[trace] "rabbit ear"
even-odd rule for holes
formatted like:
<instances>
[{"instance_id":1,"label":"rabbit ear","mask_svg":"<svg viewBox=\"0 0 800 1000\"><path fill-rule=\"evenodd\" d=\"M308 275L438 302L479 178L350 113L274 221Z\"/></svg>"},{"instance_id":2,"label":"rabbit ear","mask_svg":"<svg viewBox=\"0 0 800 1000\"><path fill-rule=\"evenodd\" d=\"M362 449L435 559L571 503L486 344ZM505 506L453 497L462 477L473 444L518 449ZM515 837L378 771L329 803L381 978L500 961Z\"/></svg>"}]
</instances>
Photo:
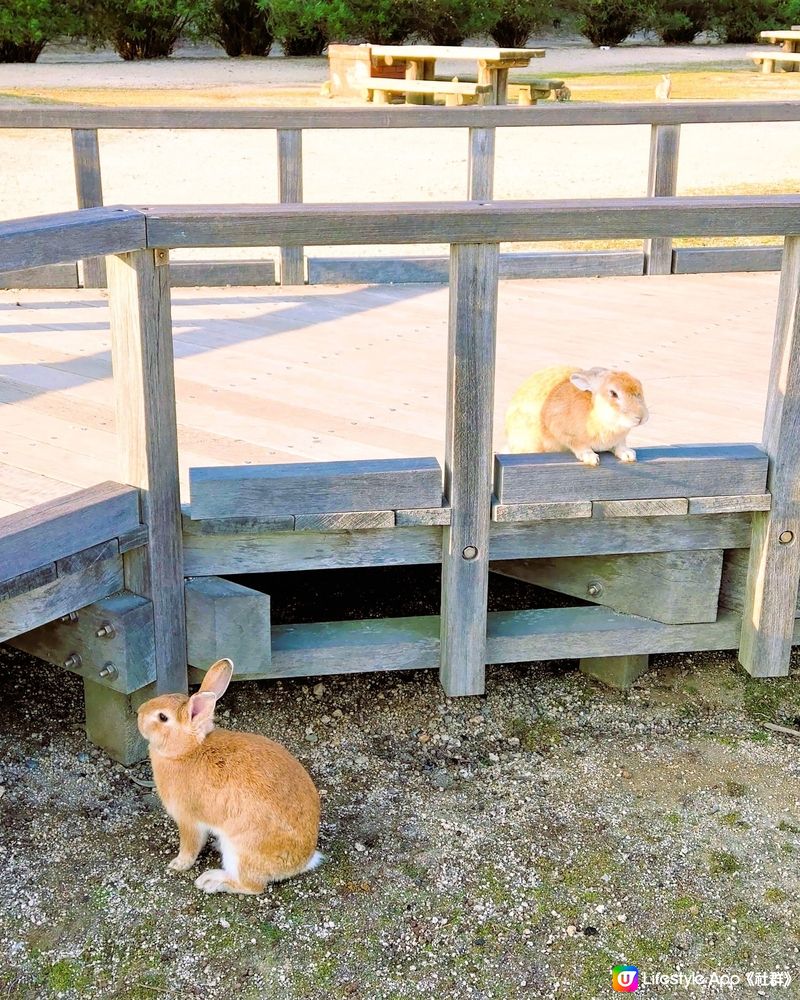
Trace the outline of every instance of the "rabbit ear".
<instances>
[{"instance_id":1,"label":"rabbit ear","mask_svg":"<svg viewBox=\"0 0 800 1000\"><path fill-rule=\"evenodd\" d=\"M189 721L192 726L209 721L213 715L216 702L216 696L211 692L205 692L201 691L189 697L188 708Z\"/></svg>"},{"instance_id":2,"label":"rabbit ear","mask_svg":"<svg viewBox=\"0 0 800 1000\"><path fill-rule=\"evenodd\" d=\"M223 658L214 663L207 671L200 686L200 692L210 692L218 699L222 697L227 689L231 679L234 667L233 662L227 658Z\"/></svg>"},{"instance_id":3,"label":"rabbit ear","mask_svg":"<svg viewBox=\"0 0 800 1000\"><path fill-rule=\"evenodd\" d=\"M578 371L571 375L570 381L574 386L582 391L595 392L601 378L608 373L608 369L600 368L593 368L588 370Z\"/></svg>"}]
</instances>

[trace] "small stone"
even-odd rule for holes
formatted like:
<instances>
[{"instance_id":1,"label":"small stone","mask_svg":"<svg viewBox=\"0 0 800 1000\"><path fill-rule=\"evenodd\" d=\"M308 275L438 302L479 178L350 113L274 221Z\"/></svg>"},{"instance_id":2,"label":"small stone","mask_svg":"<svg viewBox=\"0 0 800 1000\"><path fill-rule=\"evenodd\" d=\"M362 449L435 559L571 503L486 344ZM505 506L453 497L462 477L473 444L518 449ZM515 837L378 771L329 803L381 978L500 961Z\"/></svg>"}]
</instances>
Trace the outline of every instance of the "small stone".
<instances>
[{"instance_id":1,"label":"small stone","mask_svg":"<svg viewBox=\"0 0 800 1000\"><path fill-rule=\"evenodd\" d=\"M700 910L699 905L693 904L688 911L691 915L695 916L699 914Z\"/></svg>"},{"instance_id":2,"label":"small stone","mask_svg":"<svg viewBox=\"0 0 800 1000\"><path fill-rule=\"evenodd\" d=\"M323 715L320 721L324 724L330 724L332 720L331 716L325 715Z\"/></svg>"},{"instance_id":3,"label":"small stone","mask_svg":"<svg viewBox=\"0 0 800 1000\"><path fill-rule=\"evenodd\" d=\"M484 719L482 715L478 715L471 717L468 721L470 725L480 725L484 724Z\"/></svg>"},{"instance_id":4,"label":"small stone","mask_svg":"<svg viewBox=\"0 0 800 1000\"><path fill-rule=\"evenodd\" d=\"M431 773L430 781L433 786L442 789L448 789L452 787L454 783L454 779L452 777L446 770L441 769Z\"/></svg>"},{"instance_id":5,"label":"small stone","mask_svg":"<svg viewBox=\"0 0 800 1000\"><path fill-rule=\"evenodd\" d=\"M325 691L325 687L323 683L317 683L313 688L313 696L320 700L323 696Z\"/></svg>"},{"instance_id":6,"label":"small stone","mask_svg":"<svg viewBox=\"0 0 800 1000\"><path fill-rule=\"evenodd\" d=\"M333 717L337 719L342 718L343 714L342 710L337 708L332 713Z\"/></svg>"},{"instance_id":7,"label":"small stone","mask_svg":"<svg viewBox=\"0 0 800 1000\"><path fill-rule=\"evenodd\" d=\"M520 739L517 737L510 737L507 741L510 746L520 746Z\"/></svg>"},{"instance_id":8,"label":"small stone","mask_svg":"<svg viewBox=\"0 0 800 1000\"><path fill-rule=\"evenodd\" d=\"M624 914L618 914L617 917L618 922L622 923L626 923L627 921L627 916Z\"/></svg>"},{"instance_id":9,"label":"small stone","mask_svg":"<svg viewBox=\"0 0 800 1000\"><path fill-rule=\"evenodd\" d=\"M429 742L430 738L429 734L423 732L419 734L418 738L418 742L424 744Z\"/></svg>"},{"instance_id":10,"label":"small stone","mask_svg":"<svg viewBox=\"0 0 800 1000\"><path fill-rule=\"evenodd\" d=\"M605 911L605 907L603 904L599 904L595 907L595 911L598 913L602 913Z\"/></svg>"},{"instance_id":11,"label":"small stone","mask_svg":"<svg viewBox=\"0 0 800 1000\"><path fill-rule=\"evenodd\" d=\"M624 780L625 779L631 779L632 777L631 773L626 769L623 768L621 774Z\"/></svg>"},{"instance_id":12,"label":"small stone","mask_svg":"<svg viewBox=\"0 0 800 1000\"><path fill-rule=\"evenodd\" d=\"M569 937L573 937L577 931L577 926L571 924L566 927L566 932Z\"/></svg>"},{"instance_id":13,"label":"small stone","mask_svg":"<svg viewBox=\"0 0 800 1000\"><path fill-rule=\"evenodd\" d=\"M364 844L359 842L356 842L354 846L356 851L360 853L366 852L366 848Z\"/></svg>"},{"instance_id":14,"label":"small stone","mask_svg":"<svg viewBox=\"0 0 800 1000\"><path fill-rule=\"evenodd\" d=\"M230 922L224 918L220 918L218 922L221 927L225 929L230 929Z\"/></svg>"}]
</instances>

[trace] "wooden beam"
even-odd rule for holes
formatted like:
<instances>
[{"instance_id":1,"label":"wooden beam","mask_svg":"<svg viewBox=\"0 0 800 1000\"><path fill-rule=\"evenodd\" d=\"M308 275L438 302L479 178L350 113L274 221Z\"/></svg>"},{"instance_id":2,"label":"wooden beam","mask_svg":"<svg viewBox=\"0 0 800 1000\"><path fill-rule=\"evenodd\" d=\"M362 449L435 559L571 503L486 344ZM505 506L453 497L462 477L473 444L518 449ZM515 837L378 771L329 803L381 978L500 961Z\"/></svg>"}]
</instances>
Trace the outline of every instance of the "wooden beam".
<instances>
[{"instance_id":1,"label":"wooden beam","mask_svg":"<svg viewBox=\"0 0 800 1000\"><path fill-rule=\"evenodd\" d=\"M219 577L199 577L185 581L188 663L204 672L213 663L225 656L234 662L236 676L268 676L271 660L270 621L270 599L268 595Z\"/></svg>"},{"instance_id":2,"label":"wooden beam","mask_svg":"<svg viewBox=\"0 0 800 1000\"><path fill-rule=\"evenodd\" d=\"M279 199L281 203L298 204L303 202L302 130L295 128L277 129L279 191ZM304 251L302 245L281 245L280 250L281 266L280 277L281 285L303 285L305 281L304 266Z\"/></svg>"},{"instance_id":3,"label":"wooden beam","mask_svg":"<svg viewBox=\"0 0 800 1000\"><path fill-rule=\"evenodd\" d=\"M395 523L395 512L391 510L379 510L321 514L296 514L295 519L295 531L313 531L318 532L364 530L379 528L393 527Z\"/></svg>"},{"instance_id":4,"label":"wooden beam","mask_svg":"<svg viewBox=\"0 0 800 1000\"><path fill-rule=\"evenodd\" d=\"M113 758L125 766L129 766L147 757L147 744L138 732L136 713L137 706L155 694L154 684L131 695L127 695L113 690L88 678L84 678L84 696L87 739L94 744L104 750Z\"/></svg>"},{"instance_id":5,"label":"wooden beam","mask_svg":"<svg viewBox=\"0 0 800 1000\"><path fill-rule=\"evenodd\" d=\"M742 511L765 511L771 508L771 495L767 493L734 496L709 496L688 498L688 513L693 514L728 513Z\"/></svg>"},{"instance_id":6,"label":"wooden beam","mask_svg":"<svg viewBox=\"0 0 800 1000\"><path fill-rule=\"evenodd\" d=\"M593 505L591 501L574 501L549 503L545 502L512 504L503 504L494 499L492 505L492 519L497 522L506 523L531 522L550 520L588 518L592 516Z\"/></svg>"},{"instance_id":7,"label":"wooden beam","mask_svg":"<svg viewBox=\"0 0 800 1000\"><path fill-rule=\"evenodd\" d=\"M71 134L78 209L103 207L103 199L101 169L97 129L72 129ZM102 257L91 257L83 260L83 286L89 288L106 287L105 262Z\"/></svg>"},{"instance_id":8,"label":"wooden beam","mask_svg":"<svg viewBox=\"0 0 800 1000\"><path fill-rule=\"evenodd\" d=\"M395 524L399 527L404 527L418 525L446 525L450 523L451 514L449 506L427 508L407 509L400 509L395 512Z\"/></svg>"},{"instance_id":9,"label":"wooden beam","mask_svg":"<svg viewBox=\"0 0 800 1000\"><path fill-rule=\"evenodd\" d=\"M675 196L677 189L678 166L680 137L680 125L652 125L651 130L651 138L647 194L651 197ZM666 237L645 240L644 248L645 260L645 273L651 275L672 273L672 238Z\"/></svg>"},{"instance_id":10,"label":"wooden beam","mask_svg":"<svg viewBox=\"0 0 800 1000\"><path fill-rule=\"evenodd\" d=\"M445 492L451 508L451 522L442 531L441 655L440 680L448 696L482 694L485 686L485 642L487 605L495 353L498 282L498 245L492 244L451 246L451 262L445 460Z\"/></svg>"},{"instance_id":11,"label":"wooden beam","mask_svg":"<svg viewBox=\"0 0 800 1000\"><path fill-rule=\"evenodd\" d=\"M276 282L275 263L271 260L244 261L240 260L214 261L177 261L170 264L171 287L180 287L257 286L273 286Z\"/></svg>"},{"instance_id":12,"label":"wooden beam","mask_svg":"<svg viewBox=\"0 0 800 1000\"><path fill-rule=\"evenodd\" d=\"M14 271L5 271L0 274L0 289L31 288L79 288L78 271L76 263L50 265Z\"/></svg>"},{"instance_id":13,"label":"wooden beam","mask_svg":"<svg viewBox=\"0 0 800 1000\"><path fill-rule=\"evenodd\" d=\"M124 557L126 588L152 601L156 642L157 691L176 692L187 690L183 557L182 559L177 437L170 304L169 272L163 251L145 250L108 258L109 297L117 430L122 478L141 490L142 520L150 533L147 547L130 550Z\"/></svg>"},{"instance_id":14,"label":"wooden beam","mask_svg":"<svg viewBox=\"0 0 800 1000\"><path fill-rule=\"evenodd\" d=\"M596 500L592 502L592 517L598 519L611 519L621 517L668 516L687 515L689 506L688 499L679 497L673 498L660 498L628 500Z\"/></svg>"},{"instance_id":15,"label":"wooden beam","mask_svg":"<svg viewBox=\"0 0 800 1000\"><path fill-rule=\"evenodd\" d=\"M800 504L797 499L800 479L800 236L790 236L785 242L763 436L765 449L769 455L768 489L772 496L771 510L753 513L753 527L739 660L751 675L761 677L783 676L788 673L800 573Z\"/></svg>"},{"instance_id":16,"label":"wooden beam","mask_svg":"<svg viewBox=\"0 0 800 1000\"><path fill-rule=\"evenodd\" d=\"M701 273L723 273L741 271L768 271L781 270L782 246L752 246L750 247L698 247L673 249L672 271L676 274Z\"/></svg>"},{"instance_id":17,"label":"wooden beam","mask_svg":"<svg viewBox=\"0 0 800 1000\"><path fill-rule=\"evenodd\" d=\"M485 201L489 200L493 197L495 162L495 130L490 128L469 128L469 135L467 196L469 200Z\"/></svg>"},{"instance_id":18,"label":"wooden beam","mask_svg":"<svg viewBox=\"0 0 800 1000\"><path fill-rule=\"evenodd\" d=\"M579 666L581 672L598 680L607 686L621 690L625 690L631 687L637 678L647 671L649 664L649 656L644 654L630 656L626 655L611 657L585 657L580 659Z\"/></svg>"},{"instance_id":19,"label":"wooden beam","mask_svg":"<svg viewBox=\"0 0 800 1000\"><path fill-rule=\"evenodd\" d=\"M497 455L495 459L495 493L501 504L519 503L594 500L627 500L677 498L763 493L766 488L767 458L765 452L753 445L682 445L638 448L636 463L622 463L608 453L601 454L600 466L590 468L579 463L571 454L521 454Z\"/></svg>"},{"instance_id":20,"label":"wooden beam","mask_svg":"<svg viewBox=\"0 0 800 1000\"><path fill-rule=\"evenodd\" d=\"M725 551L719 601L721 607L743 614L748 572L749 558L749 549L744 548ZM800 618L800 591L795 606L794 618Z\"/></svg>"}]
</instances>

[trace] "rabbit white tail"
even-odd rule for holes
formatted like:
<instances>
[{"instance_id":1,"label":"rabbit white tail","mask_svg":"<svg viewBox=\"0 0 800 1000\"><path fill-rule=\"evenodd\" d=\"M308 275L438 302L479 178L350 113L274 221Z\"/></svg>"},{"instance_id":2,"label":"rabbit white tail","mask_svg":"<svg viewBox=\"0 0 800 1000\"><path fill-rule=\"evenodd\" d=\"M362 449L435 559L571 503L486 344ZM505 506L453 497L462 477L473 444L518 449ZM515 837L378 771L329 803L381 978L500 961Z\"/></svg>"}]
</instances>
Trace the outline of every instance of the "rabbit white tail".
<instances>
[{"instance_id":1,"label":"rabbit white tail","mask_svg":"<svg viewBox=\"0 0 800 1000\"><path fill-rule=\"evenodd\" d=\"M324 856L320 851L315 851L310 858L302 870L304 872L309 872L319 867L325 860Z\"/></svg>"}]
</instances>

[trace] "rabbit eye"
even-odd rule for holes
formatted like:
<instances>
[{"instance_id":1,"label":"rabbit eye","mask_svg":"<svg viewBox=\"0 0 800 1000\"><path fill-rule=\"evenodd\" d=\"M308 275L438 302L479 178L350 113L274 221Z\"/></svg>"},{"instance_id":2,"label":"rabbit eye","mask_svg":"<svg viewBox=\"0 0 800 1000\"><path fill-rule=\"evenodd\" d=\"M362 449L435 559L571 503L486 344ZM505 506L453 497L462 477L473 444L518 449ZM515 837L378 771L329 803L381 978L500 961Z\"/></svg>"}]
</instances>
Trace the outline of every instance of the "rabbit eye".
<instances>
[{"instance_id":1,"label":"rabbit eye","mask_svg":"<svg viewBox=\"0 0 800 1000\"><path fill-rule=\"evenodd\" d=\"M168 717L164 712L160 712L159 711L158 716L159 721L163 722L167 722L168 721Z\"/></svg>"},{"instance_id":2,"label":"rabbit eye","mask_svg":"<svg viewBox=\"0 0 800 1000\"><path fill-rule=\"evenodd\" d=\"M614 399L618 399L619 395L617 391L613 389L609 389L609 396Z\"/></svg>"}]
</instances>

